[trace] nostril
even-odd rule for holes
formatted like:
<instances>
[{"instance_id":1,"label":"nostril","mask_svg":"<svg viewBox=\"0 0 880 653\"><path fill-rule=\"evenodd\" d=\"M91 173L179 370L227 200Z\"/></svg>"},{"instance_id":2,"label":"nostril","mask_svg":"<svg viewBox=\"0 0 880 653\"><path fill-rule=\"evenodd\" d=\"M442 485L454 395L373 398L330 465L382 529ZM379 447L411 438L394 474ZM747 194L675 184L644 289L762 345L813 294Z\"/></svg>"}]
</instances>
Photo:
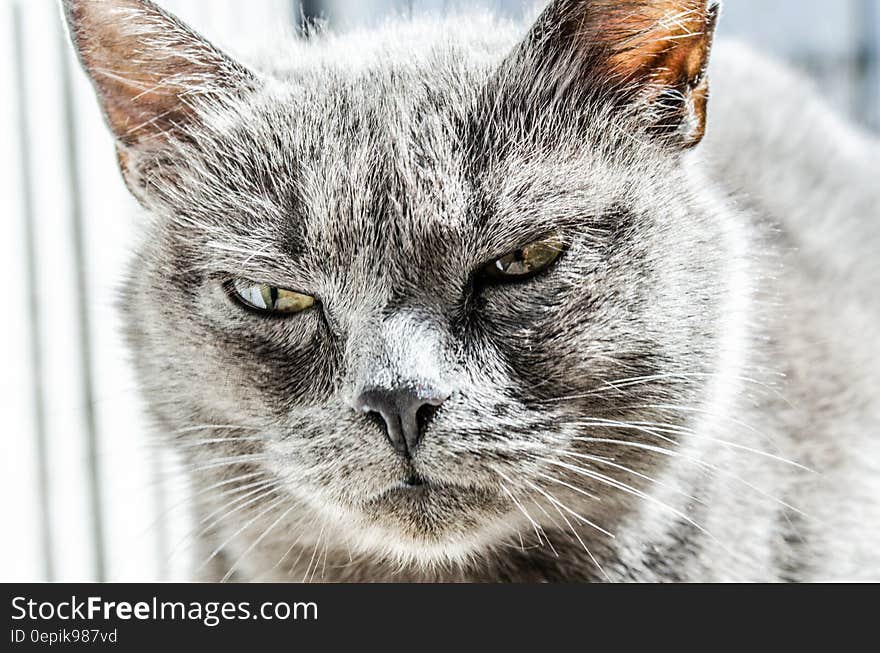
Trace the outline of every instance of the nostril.
<instances>
[{"instance_id":1,"label":"nostril","mask_svg":"<svg viewBox=\"0 0 880 653\"><path fill-rule=\"evenodd\" d=\"M384 432L387 434L387 425L386 421L380 413L365 409L362 411L365 418L369 421L373 423L377 426Z\"/></svg>"},{"instance_id":2,"label":"nostril","mask_svg":"<svg viewBox=\"0 0 880 653\"><path fill-rule=\"evenodd\" d=\"M419 433L424 434L427 429L434 419L439 409L439 405L434 405L426 403L421 406L417 411L416 416Z\"/></svg>"}]
</instances>

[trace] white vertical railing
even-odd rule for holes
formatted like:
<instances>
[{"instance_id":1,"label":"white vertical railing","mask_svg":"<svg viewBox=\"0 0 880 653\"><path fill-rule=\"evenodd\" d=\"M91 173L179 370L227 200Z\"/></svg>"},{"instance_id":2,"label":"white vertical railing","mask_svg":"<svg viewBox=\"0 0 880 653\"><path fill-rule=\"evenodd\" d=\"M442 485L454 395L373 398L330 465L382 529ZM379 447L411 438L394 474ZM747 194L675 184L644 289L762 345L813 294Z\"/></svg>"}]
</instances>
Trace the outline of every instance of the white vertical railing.
<instances>
[{"instance_id":1,"label":"white vertical railing","mask_svg":"<svg viewBox=\"0 0 880 653\"><path fill-rule=\"evenodd\" d=\"M0 56L0 78L14 100L0 103L0 143L7 144L3 149L3 168L0 177L0 194L4 199L5 219L0 220L0 271L6 287L18 287L20 292L8 293L0 333L3 337L5 374L0 378L0 412L3 416L2 478L9 480L2 488L4 496L2 522L7 525L3 557L17 562L5 565L5 579L53 578L52 547L49 532L47 448L45 422L45 391L42 376L42 348L36 335L40 326L41 306L36 290L37 265L35 256L36 242L32 196L34 183L30 173L32 167L28 139L30 121L22 91L26 74L22 59L23 44L21 12L4 11L0 19L0 40L8 47Z\"/></svg>"}]
</instances>

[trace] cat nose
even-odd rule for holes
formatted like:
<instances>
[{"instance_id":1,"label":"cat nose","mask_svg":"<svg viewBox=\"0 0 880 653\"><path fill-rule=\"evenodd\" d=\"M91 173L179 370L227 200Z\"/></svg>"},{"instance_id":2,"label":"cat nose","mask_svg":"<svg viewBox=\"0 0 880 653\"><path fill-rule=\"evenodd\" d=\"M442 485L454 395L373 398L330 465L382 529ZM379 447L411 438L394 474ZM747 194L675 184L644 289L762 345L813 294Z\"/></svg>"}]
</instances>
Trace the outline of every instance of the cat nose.
<instances>
[{"instance_id":1,"label":"cat nose","mask_svg":"<svg viewBox=\"0 0 880 653\"><path fill-rule=\"evenodd\" d=\"M387 436L395 450L409 457L418 445L429 420L449 395L434 389L404 387L389 389L369 389L362 392L355 403L355 409L360 412L378 415L384 423Z\"/></svg>"}]
</instances>

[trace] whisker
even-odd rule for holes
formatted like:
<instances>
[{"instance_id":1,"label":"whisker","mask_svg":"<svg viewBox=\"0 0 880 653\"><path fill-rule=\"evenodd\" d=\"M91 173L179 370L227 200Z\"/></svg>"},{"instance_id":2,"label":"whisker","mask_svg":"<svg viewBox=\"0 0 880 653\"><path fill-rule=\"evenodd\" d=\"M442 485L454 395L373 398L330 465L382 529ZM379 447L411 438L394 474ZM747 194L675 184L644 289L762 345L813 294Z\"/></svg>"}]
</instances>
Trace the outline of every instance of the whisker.
<instances>
[{"instance_id":1,"label":"whisker","mask_svg":"<svg viewBox=\"0 0 880 653\"><path fill-rule=\"evenodd\" d=\"M310 577L309 572L316 557L323 536L324 530L324 524L322 527L316 540L315 545L312 556L307 566L305 574L302 581L303 583L310 582L312 577L314 576L314 571Z\"/></svg>"},{"instance_id":2,"label":"whisker","mask_svg":"<svg viewBox=\"0 0 880 653\"><path fill-rule=\"evenodd\" d=\"M610 439L601 439L577 438L588 441L593 440L604 443L631 447L653 451L659 454L682 459L704 468L718 475L723 476L740 483L764 497L808 519L815 519L811 515L775 496L737 475L712 463L675 451L636 442L621 441Z\"/></svg>"},{"instance_id":3,"label":"whisker","mask_svg":"<svg viewBox=\"0 0 880 653\"><path fill-rule=\"evenodd\" d=\"M196 541L225 519L245 508L269 496L274 493L275 488L271 487L272 482L268 482L256 490L248 493L243 496L235 496L200 521L177 542L167 558L172 561L174 557L179 551L181 546L188 541ZM256 497L240 505L236 505L255 492L259 492ZM219 513L223 513L208 524L203 526L206 521ZM264 489L269 485L269 490Z\"/></svg>"},{"instance_id":4,"label":"whisker","mask_svg":"<svg viewBox=\"0 0 880 653\"><path fill-rule=\"evenodd\" d=\"M231 443L248 442L263 442L267 441L264 437L256 436L254 437L241 437L219 438L212 438L192 441L188 440L185 442L177 442L173 445L176 449L181 450L197 449L210 445L231 442Z\"/></svg>"},{"instance_id":5,"label":"whisker","mask_svg":"<svg viewBox=\"0 0 880 653\"><path fill-rule=\"evenodd\" d=\"M593 389L582 393L559 397L550 398L542 401L550 403L590 398L601 394L609 390L619 390L658 381L678 381L683 383L693 379L722 377L758 386L773 393L791 405L785 397L780 393L779 389L767 383L745 376L706 372L672 372L628 378L605 382Z\"/></svg>"},{"instance_id":6,"label":"whisker","mask_svg":"<svg viewBox=\"0 0 880 653\"><path fill-rule=\"evenodd\" d=\"M277 563L272 568L273 570L279 567L290 554L296 546L302 539L307 529L301 529L299 535L285 552L279 559ZM313 516L310 522L309 529L316 522L317 518ZM298 526L302 524L303 519L298 524ZM287 575L291 575L289 571ZM299 560L298 558L294 564Z\"/></svg>"},{"instance_id":7,"label":"whisker","mask_svg":"<svg viewBox=\"0 0 880 653\"><path fill-rule=\"evenodd\" d=\"M172 511L191 504L198 497L226 485L238 482L264 474L264 472L259 471L241 475L213 484L194 493L188 493L187 496L164 510L149 524L145 528L142 535L146 535L162 521L168 517Z\"/></svg>"},{"instance_id":8,"label":"whisker","mask_svg":"<svg viewBox=\"0 0 880 653\"><path fill-rule=\"evenodd\" d=\"M661 428L670 431L676 431L682 435L717 443L723 446L743 451L794 467L803 471L812 473L816 472L802 464L772 453L723 439L702 434L694 430L672 425L666 425ZM592 419L568 422L571 426L588 427L610 427L637 431L652 435L671 444L680 445L681 443L658 433L660 429L641 426L637 423L625 422L614 420Z\"/></svg>"},{"instance_id":9,"label":"whisker","mask_svg":"<svg viewBox=\"0 0 880 653\"><path fill-rule=\"evenodd\" d=\"M179 435L195 431L210 430L253 430L257 431L262 429L261 427L241 425L219 424L196 424L168 432L169 435Z\"/></svg>"},{"instance_id":10,"label":"whisker","mask_svg":"<svg viewBox=\"0 0 880 653\"><path fill-rule=\"evenodd\" d=\"M251 490L242 494L237 494L236 498L231 503L227 503L220 508L218 508L202 518L199 523L203 524L219 513L233 504L259 493L265 488L277 482L273 478L268 478L257 482L252 483L240 488L236 488L234 492L239 493L245 490ZM246 503L243 507L251 504Z\"/></svg>"},{"instance_id":11,"label":"whisker","mask_svg":"<svg viewBox=\"0 0 880 653\"><path fill-rule=\"evenodd\" d=\"M549 494L537 486L526 480L527 484L544 496L549 500L585 551L594 564L599 570L608 582L612 582L610 578L581 537L570 521L560 509L561 507L578 518L583 519L580 515L578 515L566 507ZM608 535L613 538L614 536L606 531L603 531Z\"/></svg>"},{"instance_id":12,"label":"whisker","mask_svg":"<svg viewBox=\"0 0 880 653\"><path fill-rule=\"evenodd\" d=\"M696 528L711 539L732 556L737 557L728 547L704 527L696 522L691 517L654 497L622 482L597 472L591 471L575 465L549 459L540 459L544 462L562 467L576 473L581 474L631 495L653 503L677 516Z\"/></svg>"},{"instance_id":13,"label":"whisker","mask_svg":"<svg viewBox=\"0 0 880 653\"><path fill-rule=\"evenodd\" d=\"M539 543L543 544L543 539L541 535L541 527L534 520L522 505L514 496L510 491L503 483L499 483L499 485L504 492L508 495L511 500L520 511L526 518L533 528ZM522 547L522 540L520 534L520 541Z\"/></svg>"},{"instance_id":14,"label":"whisker","mask_svg":"<svg viewBox=\"0 0 880 653\"><path fill-rule=\"evenodd\" d=\"M550 522L556 530L556 532L563 533L563 530L553 518L533 496L532 498L532 502ZM548 545L555 557L559 558L560 555L554 546L546 530L542 527L540 528Z\"/></svg>"},{"instance_id":15,"label":"whisker","mask_svg":"<svg viewBox=\"0 0 880 653\"><path fill-rule=\"evenodd\" d=\"M601 457L563 450L553 450L558 454L609 466L620 470L653 483L661 487L666 487L680 494L690 500L699 503L704 503L702 500L678 488L635 470L628 467Z\"/></svg>"},{"instance_id":16,"label":"whisker","mask_svg":"<svg viewBox=\"0 0 880 653\"><path fill-rule=\"evenodd\" d=\"M534 489L538 491L554 504L557 504L567 512L586 525L611 538L615 538L615 535L586 518L560 503L542 490L537 486L529 481L525 480L525 483Z\"/></svg>"},{"instance_id":17,"label":"whisker","mask_svg":"<svg viewBox=\"0 0 880 653\"><path fill-rule=\"evenodd\" d=\"M252 542L239 557L222 578L221 582L226 582L234 573L240 564L250 552L254 550L273 529L297 506L295 504L290 506L269 526L263 531L261 535Z\"/></svg>"},{"instance_id":18,"label":"whisker","mask_svg":"<svg viewBox=\"0 0 880 653\"><path fill-rule=\"evenodd\" d=\"M268 454L263 453L259 454L245 454L216 460L210 463L199 466L187 465L182 465L180 470L190 473L194 473L236 465L241 465L254 462L261 462L269 459Z\"/></svg>"},{"instance_id":19,"label":"whisker","mask_svg":"<svg viewBox=\"0 0 880 653\"><path fill-rule=\"evenodd\" d=\"M287 499L286 495L281 497L270 503L270 505L259 512L219 545L212 552L199 566L196 570L201 570L224 549L228 546L230 542L238 536L254 523L261 517L278 506Z\"/></svg>"},{"instance_id":20,"label":"whisker","mask_svg":"<svg viewBox=\"0 0 880 653\"><path fill-rule=\"evenodd\" d=\"M569 484L559 479L550 476L541 472L536 472L537 475L547 480L564 486L574 491L591 499L599 501L601 500L601 498L587 491Z\"/></svg>"},{"instance_id":21,"label":"whisker","mask_svg":"<svg viewBox=\"0 0 880 653\"><path fill-rule=\"evenodd\" d=\"M651 435L669 443L677 445L680 444L675 440L660 434L656 429L640 426L632 423L615 420L604 420L591 418L587 420L573 421L568 423L572 426L583 427L595 426L600 427L611 427L629 430L633 430Z\"/></svg>"}]
</instances>

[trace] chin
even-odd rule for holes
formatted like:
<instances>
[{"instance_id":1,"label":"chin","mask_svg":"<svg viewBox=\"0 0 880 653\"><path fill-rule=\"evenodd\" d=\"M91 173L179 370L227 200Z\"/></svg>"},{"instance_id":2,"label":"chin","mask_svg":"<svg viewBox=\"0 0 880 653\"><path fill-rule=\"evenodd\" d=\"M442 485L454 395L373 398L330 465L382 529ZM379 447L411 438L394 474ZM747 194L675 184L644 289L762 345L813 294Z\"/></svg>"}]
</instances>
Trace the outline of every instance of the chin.
<instances>
[{"instance_id":1,"label":"chin","mask_svg":"<svg viewBox=\"0 0 880 653\"><path fill-rule=\"evenodd\" d=\"M402 565L410 565L425 569L453 566L465 566L476 561L488 548L512 536L515 532L509 523L509 506L502 496L482 488L455 486L423 481L416 484L403 482L389 487L357 506L356 545L365 553L378 556Z\"/></svg>"}]
</instances>

